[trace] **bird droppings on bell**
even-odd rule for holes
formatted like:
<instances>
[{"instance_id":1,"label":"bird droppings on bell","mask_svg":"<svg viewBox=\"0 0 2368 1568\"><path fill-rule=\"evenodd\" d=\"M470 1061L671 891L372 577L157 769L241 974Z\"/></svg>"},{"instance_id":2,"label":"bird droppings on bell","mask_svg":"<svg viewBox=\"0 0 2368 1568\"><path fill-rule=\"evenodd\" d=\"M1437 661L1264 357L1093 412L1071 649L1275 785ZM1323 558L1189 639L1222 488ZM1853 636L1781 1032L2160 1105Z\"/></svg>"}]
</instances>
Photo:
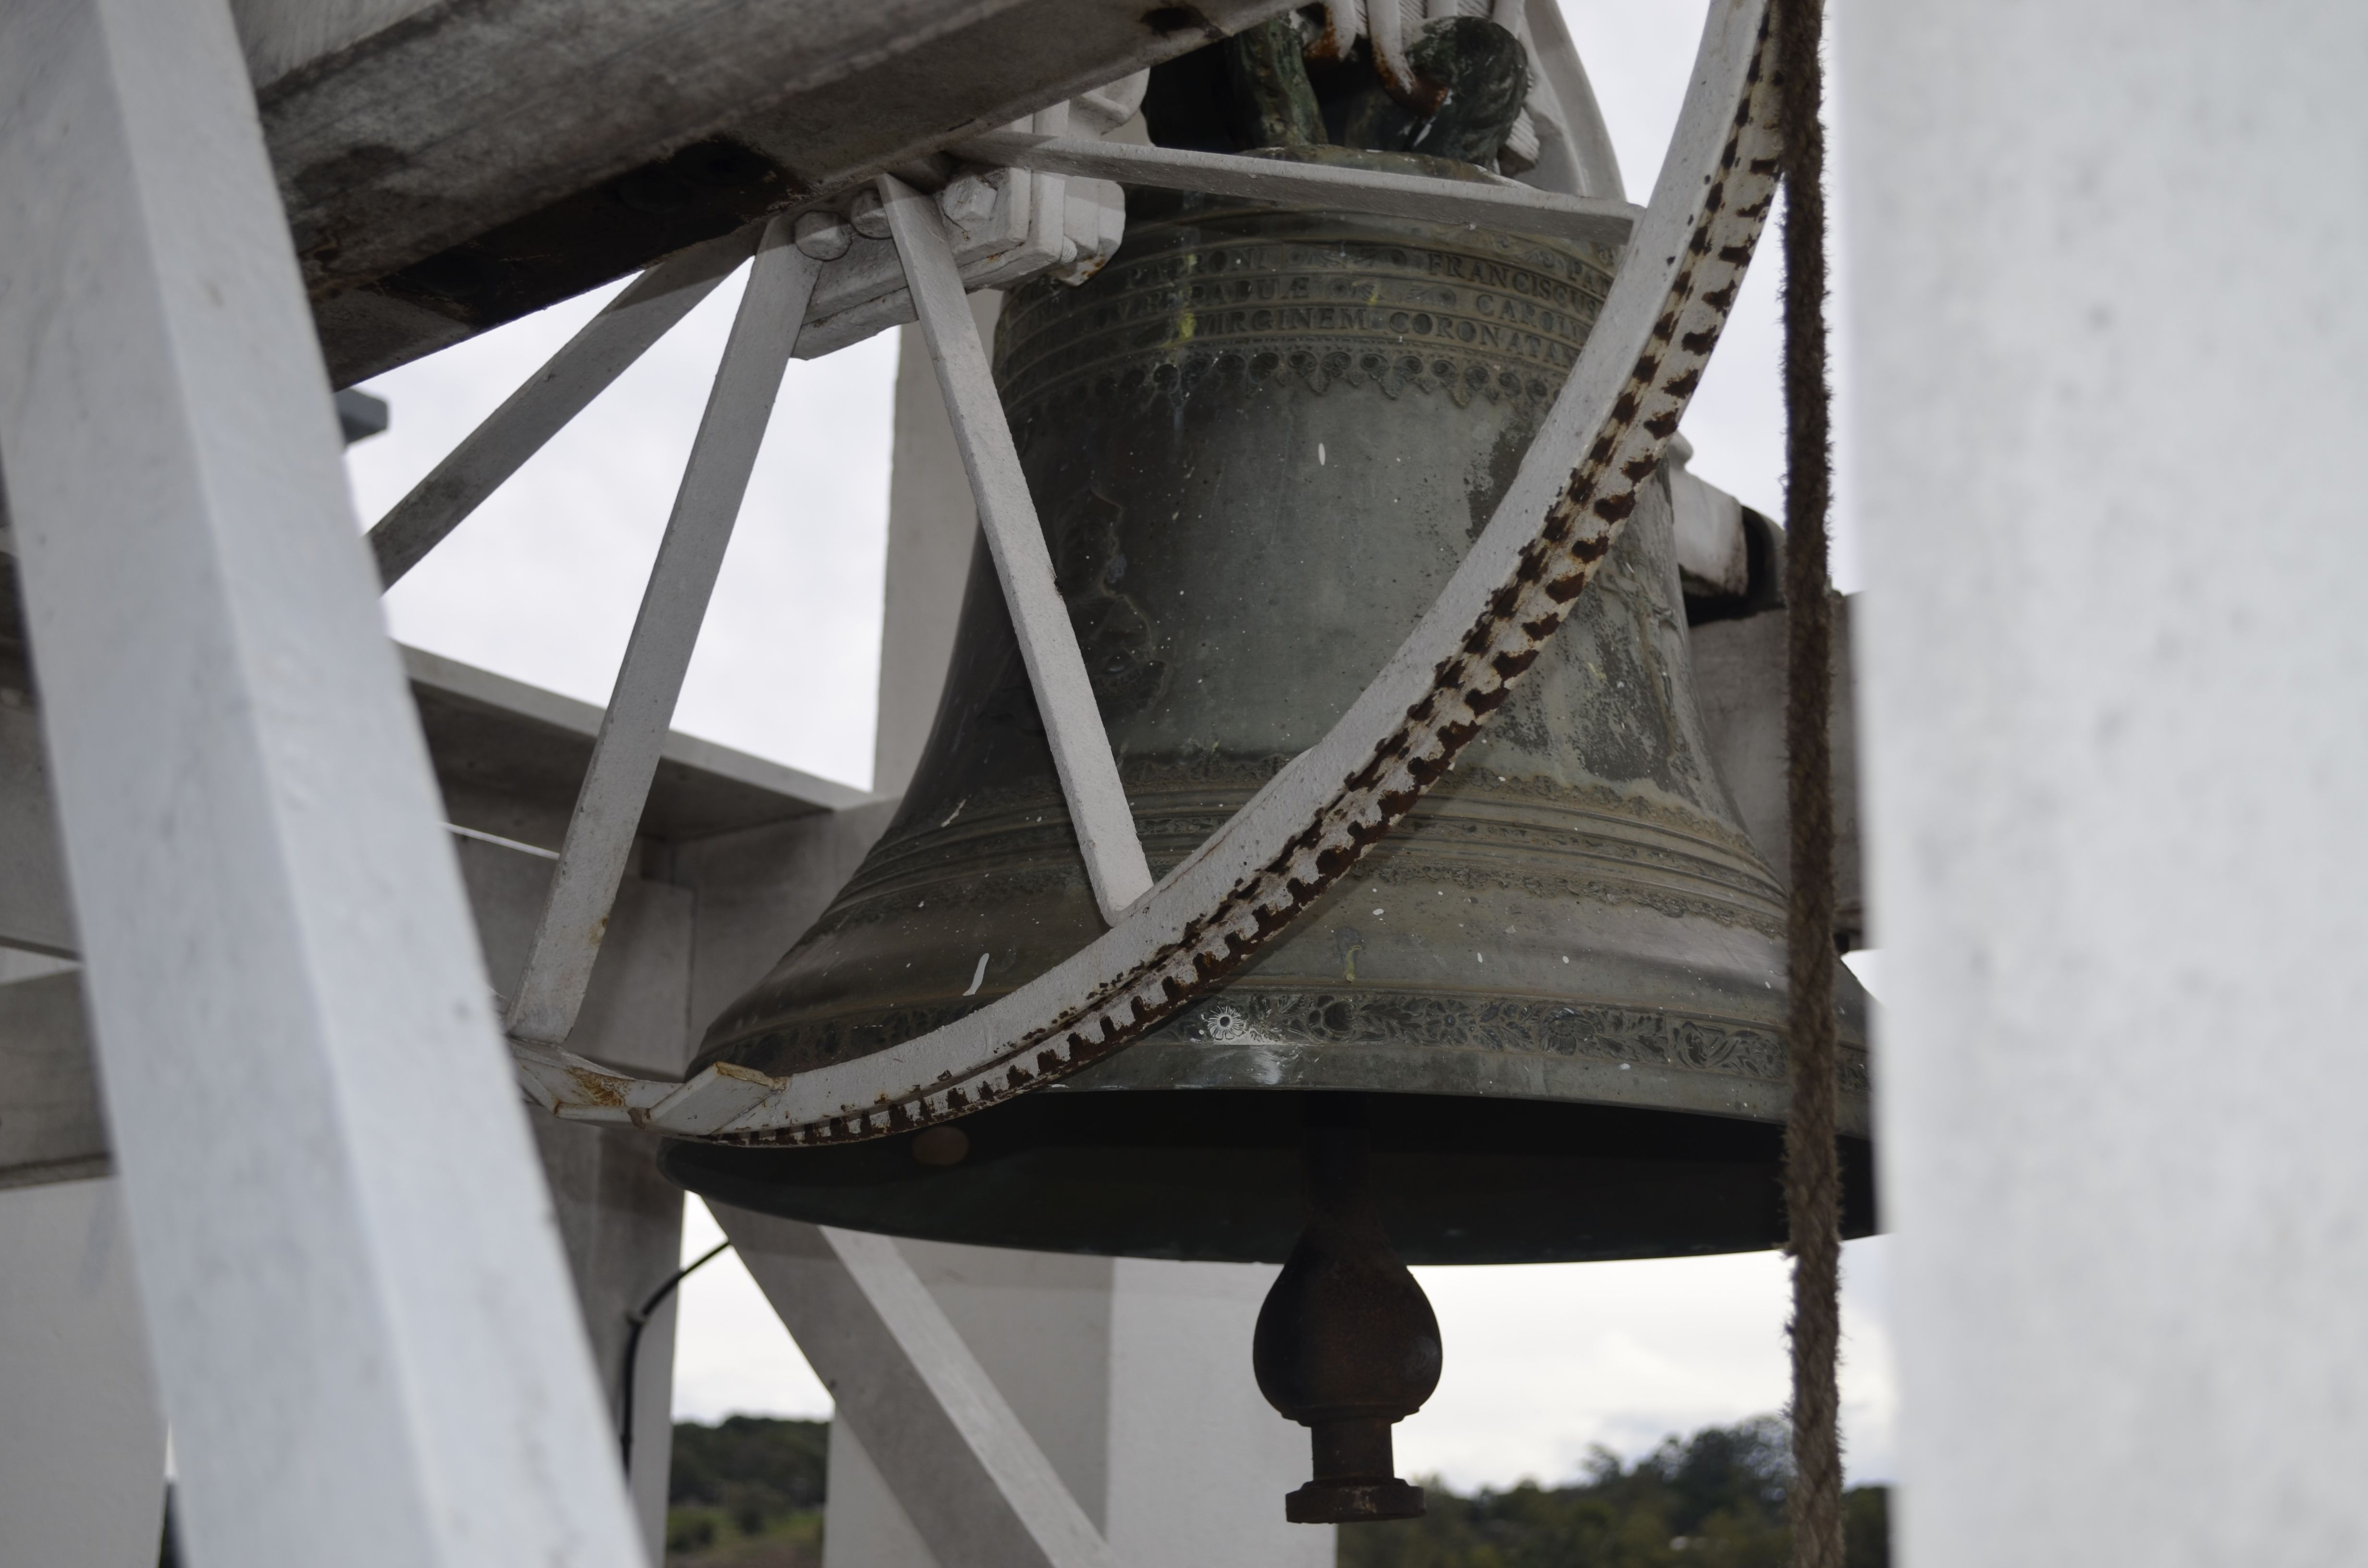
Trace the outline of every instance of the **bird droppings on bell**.
<instances>
[{"instance_id":1,"label":"bird droppings on bell","mask_svg":"<svg viewBox=\"0 0 2368 1568\"><path fill-rule=\"evenodd\" d=\"M1253 960L1124 1051L1065 1081L916 1133L804 1149L671 1142L665 1168L691 1189L745 1207L850 1228L973 1244L1154 1257L1286 1263L1258 1334L1261 1386L1314 1435L1318 1476L1290 1503L1292 1518L1354 1520L1420 1510L1419 1493L1391 1475L1389 1424L1421 1403L1439 1370L1437 1327L1404 1265L1577 1260L1739 1251L1781 1244L1785 995L1782 898L1706 758L1664 483L1654 483L1576 610L1493 721L1406 820ZM1083 287L1033 281L1008 298L996 340L996 375L1143 844L1156 875L1174 867L1346 711L1431 604L1485 525L1601 307L1617 257L1600 247L1417 222L1133 189L1123 248ZM993 568L977 551L938 720L896 820L813 929L711 1028L700 1057L785 1075L881 1051L983 1007L1073 954L1103 930ZM1334 66L1315 98L1271 30L1155 71L1147 111L1159 142L1240 151L1246 126L1286 129L1280 154L1483 177L1466 164L1319 142L1355 122L1406 143L1420 129ZM1846 1233L1873 1228L1862 994L1845 971L1839 988Z\"/></svg>"}]
</instances>

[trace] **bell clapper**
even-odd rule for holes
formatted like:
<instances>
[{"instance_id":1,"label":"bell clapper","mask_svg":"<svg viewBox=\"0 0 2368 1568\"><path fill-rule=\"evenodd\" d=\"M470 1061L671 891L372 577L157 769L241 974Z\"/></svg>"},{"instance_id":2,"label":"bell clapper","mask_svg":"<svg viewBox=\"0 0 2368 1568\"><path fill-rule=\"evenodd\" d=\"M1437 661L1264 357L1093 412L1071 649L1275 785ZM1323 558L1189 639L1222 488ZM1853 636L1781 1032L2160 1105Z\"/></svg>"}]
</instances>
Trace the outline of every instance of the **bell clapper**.
<instances>
[{"instance_id":1,"label":"bell clapper","mask_svg":"<svg viewBox=\"0 0 2368 1568\"><path fill-rule=\"evenodd\" d=\"M1395 1476L1391 1426L1419 1408L1438 1385L1442 1347L1435 1314L1419 1285L1391 1246L1368 1182L1369 1140L1361 1095L1320 1093L1308 1098L1304 1138L1308 1221L1261 1308L1254 1335L1254 1369L1262 1393L1283 1415L1311 1428L1314 1477L1285 1498L1285 1517L1297 1523L1347 1523L1415 1517L1424 1513L1423 1491Z\"/></svg>"}]
</instances>

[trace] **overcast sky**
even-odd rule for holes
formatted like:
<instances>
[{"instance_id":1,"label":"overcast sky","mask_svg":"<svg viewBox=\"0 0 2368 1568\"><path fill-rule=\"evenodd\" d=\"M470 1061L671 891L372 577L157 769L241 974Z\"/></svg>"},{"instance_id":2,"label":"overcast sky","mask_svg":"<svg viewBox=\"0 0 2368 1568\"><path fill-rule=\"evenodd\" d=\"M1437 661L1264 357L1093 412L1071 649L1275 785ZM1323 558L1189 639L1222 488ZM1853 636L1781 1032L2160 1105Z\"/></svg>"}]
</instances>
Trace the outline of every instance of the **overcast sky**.
<instances>
[{"instance_id":1,"label":"overcast sky","mask_svg":"<svg viewBox=\"0 0 2368 1568\"><path fill-rule=\"evenodd\" d=\"M1446 1376L1431 1404L1399 1429L1403 1467L1463 1486L1569 1479L1596 1443L1633 1456L1668 1435L1779 1409L1785 1396L1786 1269L1774 1255L1662 1262L1422 1271L1447 1339ZM870 780L896 340L891 334L789 371L677 717L676 727L861 787ZM392 630L402 640L594 702L605 702L739 290L736 280L717 291L388 597ZM598 308L605 290L370 382L393 406L393 430L353 449L349 463L361 517L375 519ZM676 1405L682 1416L711 1420L731 1412L822 1415L830 1401L736 1260L723 1257L685 1286ZM1631 200L1646 199L1676 116L1704 10L1702 0L1565 0L1564 9L1611 126ZM1766 248L1686 421L1698 473L1781 518L1782 428L1772 247ZM1844 1415L1854 1480L1891 1475L1894 1393L1884 1314L1884 1242L1846 1247ZM721 1237L697 1203L690 1204L687 1258ZM1844 492L1835 574L1852 586Z\"/></svg>"}]
</instances>

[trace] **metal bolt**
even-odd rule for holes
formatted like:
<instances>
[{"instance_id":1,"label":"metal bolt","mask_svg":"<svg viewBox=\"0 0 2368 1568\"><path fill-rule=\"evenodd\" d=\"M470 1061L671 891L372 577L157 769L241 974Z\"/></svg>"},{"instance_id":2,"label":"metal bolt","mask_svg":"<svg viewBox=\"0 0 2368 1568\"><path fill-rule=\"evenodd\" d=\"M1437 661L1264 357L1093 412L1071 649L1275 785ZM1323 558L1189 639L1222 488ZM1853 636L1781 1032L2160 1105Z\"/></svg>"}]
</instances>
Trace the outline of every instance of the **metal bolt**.
<instances>
[{"instance_id":1,"label":"metal bolt","mask_svg":"<svg viewBox=\"0 0 2368 1568\"><path fill-rule=\"evenodd\" d=\"M855 197L850 208L850 220L857 233L868 238L883 239L890 237L891 231L882 198L876 190L866 188Z\"/></svg>"},{"instance_id":2,"label":"metal bolt","mask_svg":"<svg viewBox=\"0 0 2368 1568\"><path fill-rule=\"evenodd\" d=\"M981 230L994 214L997 204L997 191L986 179L976 174L967 174L954 180L939 193L937 200L941 212L950 222L967 233Z\"/></svg>"},{"instance_id":3,"label":"metal bolt","mask_svg":"<svg viewBox=\"0 0 2368 1568\"><path fill-rule=\"evenodd\" d=\"M845 255L851 246L855 233L844 217L834 211L819 210L802 213L794 222L794 240L801 252L814 259L825 261L834 260Z\"/></svg>"}]
</instances>

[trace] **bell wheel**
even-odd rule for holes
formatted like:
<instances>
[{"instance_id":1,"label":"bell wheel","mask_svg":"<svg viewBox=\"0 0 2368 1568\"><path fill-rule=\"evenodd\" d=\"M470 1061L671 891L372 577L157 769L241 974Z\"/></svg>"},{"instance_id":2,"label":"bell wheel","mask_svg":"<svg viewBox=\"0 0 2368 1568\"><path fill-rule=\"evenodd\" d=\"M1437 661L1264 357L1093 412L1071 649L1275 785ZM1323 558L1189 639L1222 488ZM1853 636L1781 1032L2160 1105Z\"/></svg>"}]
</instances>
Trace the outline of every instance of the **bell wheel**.
<instances>
[{"instance_id":1,"label":"bell wheel","mask_svg":"<svg viewBox=\"0 0 2368 1568\"><path fill-rule=\"evenodd\" d=\"M849 205L776 218L670 257L635 280L371 530L382 578L397 581L609 381L745 261L751 270L507 1022L518 1077L531 1097L562 1118L636 1124L679 1140L738 1145L820 1145L917 1131L1108 1064L1192 1008L1203 1038L1235 1028L1219 992L1349 879L1486 733L1610 564L1659 468L1737 295L1778 184L1776 110L1763 2L1713 5L1672 144L1647 207L1338 155L1267 158L1109 142L1074 133L1064 109L953 149L963 172L928 193L886 172ZM1091 894L1093 918L1075 947L1003 993L860 1052L768 1062L755 1014L736 1009L712 1030L706 1063L683 1083L635 1078L566 1051L675 703L786 360L855 341L902 319L919 322L976 500L989 571ZM1313 302L1358 311L1381 337L1333 349L1268 350L1250 343L1296 301L1229 300L1201 259L1191 310L1205 351L1168 357L1173 377L1368 381L1452 405L1520 403L1527 430L1486 517L1456 518L1454 557L1387 655L1337 691L1321 732L1281 734L1273 770L1154 872L1105 711L1159 681L1110 551L1094 546L1089 487L1039 494L1022 449L1063 415L1121 393L1124 371L1098 364L1078 301L1110 298L1139 256L1119 244L1175 212L1235 214L1242 233L1346 255L1370 218L1431 225L1486 262L1484 235L1514 235L1559 256L1566 299L1531 300L1521 330L1568 351L1521 372L1464 350L1414 298ZM1394 454L1346 417L1308 458L1369 498ZM1015 287L1004 334L1004 391L963 299L971 289ZM1311 590L1319 565L1275 562L1284 592ZM1403 40L1372 40L1384 78L1406 60ZM1310 210L1339 217L1326 234L1288 233ZM1134 222L1117 187L1157 193ZM1063 507L1056 559L1043 508ZM1246 342L1229 356L1222 341L1236 318Z\"/></svg>"}]
</instances>

